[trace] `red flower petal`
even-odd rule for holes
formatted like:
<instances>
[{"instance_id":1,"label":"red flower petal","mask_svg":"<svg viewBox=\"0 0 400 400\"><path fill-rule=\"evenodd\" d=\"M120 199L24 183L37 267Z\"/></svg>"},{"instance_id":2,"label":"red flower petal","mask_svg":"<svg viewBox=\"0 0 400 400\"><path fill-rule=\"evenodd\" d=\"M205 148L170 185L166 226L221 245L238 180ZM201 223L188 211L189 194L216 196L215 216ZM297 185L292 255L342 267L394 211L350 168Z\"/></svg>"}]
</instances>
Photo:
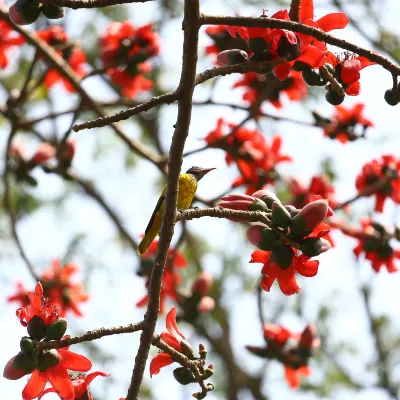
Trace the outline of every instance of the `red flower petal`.
<instances>
[{"instance_id":1,"label":"red flower petal","mask_svg":"<svg viewBox=\"0 0 400 400\"><path fill-rule=\"evenodd\" d=\"M24 388L22 394L23 399L26 400L30 400L35 398L42 392L45 387L46 383L46 379L45 374L37 370L35 370L32 374L28 382Z\"/></svg>"},{"instance_id":2,"label":"red flower petal","mask_svg":"<svg viewBox=\"0 0 400 400\"><path fill-rule=\"evenodd\" d=\"M300 6L300 21L303 22L307 19L314 19L314 7L313 0L302 0Z\"/></svg>"},{"instance_id":3,"label":"red flower petal","mask_svg":"<svg viewBox=\"0 0 400 400\"><path fill-rule=\"evenodd\" d=\"M361 82L357 81L352 84L346 89L346 94L350 95L351 96L357 96L360 92L360 83Z\"/></svg>"},{"instance_id":4,"label":"red flower petal","mask_svg":"<svg viewBox=\"0 0 400 400\"><path fill-rule=\"evenodd\" d=\"M87 358L79 354L72 352L68 350L62 350L58 350L60 355L61 359L60 363L58 365L66 369L85 372L90 370L92 366L91 361Z\"/></svg>"},{"instance_id":5,"label":"red flower petal","mask_svg":"<svg viewBox=\"0 0 400 400\"><path fill-rule=\"evenodd\" d=\"M342 29L346 27L349 21L347 16L343 13L338 12L340 13L334 13L328 14L321 18L316 21L318 24L319 28L325 31L326 32L328 32L335 29Z\"/></svg>"},{"instance_id":6,"label":"red flower petal","mask_svg":"<svg viewBox=\"0 0 400 400\"><path fill-rule=\"evenodd\" d=\"M256 250L251 254L251 258L250 263L264 263L267 261L267 257L269 260L269 253L265 251L261 250Z\"/></svg>"},{"instance_id":7,"label":"red flower petal","mask_svg":"<svg viewBox=\"0 0 400 400\"><path fill-rule=\"evenodd\" d=\"M304 51L298 58L297 61L300 61L308 65L312 68L320 68L325 62L324 53L323 55L322 51L313 46L308 46Z\"/></svg>"},{"instance_id":8,"label":"red flower petal","mask_svg":"<svg viewBox=\"0 0 400 400\"><path fill-rule=\"evenodd\" d=\"M64 400L75 400L73 385L70 377L66 369L62 367L60 362L57 366L51 367L47 369L44 373L49 381L60 397Z\"/></svg>"},{"instance_id":9,"label":"red flower petal","mask_svg":"<svg viewBox=\"0 0 400 400\"><path fill-rule=\"evenodd\" d=\"M278 79L282 81L286 79L288 76L292 67L293 63L294 62L285 62L285 63L277 65L274 69L274 73L277 77Z\"/></svg>"},{"instance_id":10,"label":"red flower petal","mask_svg":"<svg viewBox=\"0 0 400 400\"><path fill-rule=\"evenodd\" d=\"M313 260L309 261L305 261L304 263L300 263L300 262L296 264L296 271L303 276L307 277L311 277L315 276L318 272L319 261L317 260Z\"/></svg>"},{"instance_id":11,"label":"red flower petal","mask_svg":"<svg viewBox=\"0 0 400 400\"><path fill-rule=\"evenodd\" d=\"M101 371L97 371L92 373L91 373L87 375L84 379L87 385L89 386L90 384L97 376L108 377L111 375L106 373L105 373Z\"/></svg>"},{"instance_id":12,"label":"red flower petal","mask_svg":"<svg viewBox=\"0 0 400 400\"><path fill-rule=\"evenodd\" d=\"M360 61L359 61L355 59L351 59L353 60L348 60L344 61L342 65L341 76L342 81L346 84L350 85L360 79L360 75L361 65Z\"/></svg>"},{"instance_id":13,"label":"red flower petal","mask_svg":"<svg viewBox=\"0 0 400 400\"><path fill-rule=\"evenodd\" d=\"M150 364L150 377L159 373L161 369L162 368L171 364L174 362L169 354L165 353L159 353L159 354L155 356L152 360Z\"/></svg>"},{"instance_id":14,"label":"red flower petal","mask_svg":"<svg viewBox=\"0 0 400 400\"><path fill-rule=\"evenodd\" d=\"M297 293L301 291L301 289L297 284L297 282L295 276L295 270L293 266L290 266L288 269L284 270L280 270L277 276L278 281L280 288L285 295L289 296Z\"/></svg>"}]
</instances>

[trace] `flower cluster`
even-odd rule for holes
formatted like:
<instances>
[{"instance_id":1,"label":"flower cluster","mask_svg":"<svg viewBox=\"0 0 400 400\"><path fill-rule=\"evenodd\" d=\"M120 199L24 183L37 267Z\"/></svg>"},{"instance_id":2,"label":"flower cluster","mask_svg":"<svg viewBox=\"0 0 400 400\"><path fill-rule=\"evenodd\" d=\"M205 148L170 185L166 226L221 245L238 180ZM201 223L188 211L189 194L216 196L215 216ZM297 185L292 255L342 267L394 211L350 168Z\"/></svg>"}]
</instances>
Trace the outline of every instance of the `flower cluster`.
<instances>
[{"instance_id":1,"label":"flower cluster","mask_svg":"<svg viewBox=\"0 0 400 400\"><path fill-rule=\"evenodd\" d=\"M210 38L214 43L206 46L206 54L210 54L217 55L222 52L228 50L233 49L237 49L246 50L247 46L246 42L239 36L233 37L229 34L227 25L217 25L215 26L210 26L206 28L205 32Z\"/></svg>"},{"instance_id":2,"label":"flower cluster","mask_svg":"<svg viewBox=\"0 0 400 400\"><path fill-rule=\"evenodd\" d=\"M186 259L183 254L170 248L168 251L167 260L162 281L162 285L160 295L160 313L164 312L166 297L176 302L178 301L178 296L176 288L181 282L179 274L175 272L175 268L186 268L188 264ZM142 255L140 268L137 275L146 277L146 286L148 288L151 271L156 254L158 245L158 239L157 239L151 243L151 244L145 253ZM148 293L142 299L137 302L137 307L144 307L148 302Z\"/></svg>"},{"instance_id":3,"label":"flower cluster","mask_svg":"<svg viewBox=\"0 0 400 400\"><path fill-rule=\"evenodd\" d=\"M219 118L217 123L217 127L207 135L204 139L210 147L214 147L222 149L226 152L226 161L229 166L234 161L239 169L241 175L233 182L232 187L237 187L243 185L247 186L246 193L251 193L263 187L269 183L273 183L279 176L275 169L276 165L282 162L291 161L290 157L281 153L281 137L277 135L273 137L271 144L268 144L262 133L256 129L250 129L246 127L237 127L233 124L227 123L223 118Z\"/></svg>"},{"instance_id":4,"label":"flower cluster","mask_svg":"<svg viewBox=\"0 0 400 400\"><path fill-rule=\"evenodd\" d=\"M74 384L67 370L86 372L90 370L92 366L90 360L83 356L69 351L69 346L57 349L43 350L37 347L42 342L49 342L62 339L67 329L67 320L59 316L58 309L51 304L51 300L43 296L43 287L39 282L35 288L35 292L28 292L29 304L16 311L22 325L26 327L28 335L22 338L20 342L21 351L9 360L4 369L3 376L8 379L14 380L19 379L28 374L32 374L22 393L23 400L30 400L54 390L64 400L82 399L85 393L91 398L88 393L87 386L94 377L99 375L106 376L106 374L99 372L88 375L86 383L78 381ZM54 388L45 390L47 380Z\"/></svg>"},{"instance_id":5,"label":"flower cluster","mask_svg":"<svg viewBox=\"0 0 400 400\"><path fill-rule=\"evenodd\" d=\"M75 45L77 44L72 42L67 34L61 26L52 26L43 30L37 31L38 38L42 40L54 48L58 55L64 59L79 77L83 77L87 74L84 66L86 62L86 56L83 50ZM56 69L52 68L47 73L44 78L44 84L48 89L52 87L57 83L62 83L67 91L73 93L75 89L69 80L65 79Z\"/></svg>"},{"instance_id":6,"label":"flower cluster","mask_svg":"<svg viewBox=\"0 0 400 400\"><path fill-rule=\"evenodd\" d=\"M151 23L136 29L128 20L124 22L112 22L108 27L106 31L100 38L101 57L107 73L115 84L120 86L123 95L132 98L136 97L137 93L142 91L146 91L152 88L154 82L142 76L151 72L152 66L149 60L150 58L159 54L160 49L159 36L153 31Z\"/></svg>"},{"instance_id":7,"label":"flower cluster","mask_svg":"<svg viewBox=\"0 0 400 400\"><path fill-rule=\"evenodd\" d=\"M320 116L317 112L313 112L316 125L321 126L324 130L324 136L328 137L331 139L336 139L342 143L346 143L350 141L354 141L360 138L365 138L367 129L373 127L373 123L362 115L364 108L364 104L360 103L356 103L352 108L346 108L342 106L335 106L335 113L332 119L328 119Z\"/></svg>"},{"instance_id":8,"label":"flower cluster","mask_svg":"<svg viewBox=\"0 0 400 400\"><path fill-rule=\"evenodd\" d=\"M160 338L175 351L184 355L190 360L195 360L199 362L196 367L200 374L201 380L206 380L212 376L214 372L214 368L211 363L207 368L204 367L207 354L207 352L203 345L199 346L199 357L195 357L194 351L191 345L186 340L184 335L179 331L176 320L176 309L174 306L168 313L166 317L166 329L161 333ZM162 368L172 364L177 361L169 352L162 351L152 359L150 365L150 376L157 375ZM198 377L195 376L190 368L182 366L175 369L173 373L175 379L182 385L187 385L191 383L198 382ZM193 397L199 399L206 398L207 392L200 392L193 394ZM206 387L208 392L214 390L214 384L208 383Z\"/></svg>"},{"instance_id":9,"label":"flower cluster","mask_svg":"<svg viewBox=\"0 0 400 400\"><path fill-rule=\"evenodd\" d=\"M331 184L330 179L326 174L319 175L313 176L308 186L304 184L294 177L289 180L288 188L291 195L290 204L300 209L312 201L316 200L316 196L328 200L330 208L334 208L339 204L335 198L335 187Z\"/></svg>"},{"instance_id":10,"label":"flower cluster","mask_svg":"<svg viewBox=\"0 0 400 400\"><path fill-rule=\"evenodd\" d=\"M243 74L239 81L234 84L232 88L243 87L245 90L243 95L243 99L253 105L259 100L268 101L276 108L282 108L282 94L286 95L289 100L298 101L306 97L308 92L307 87L299 72L293 71L285 80L280 80L272 74L262 75L254 72L250 72Z\"/></svg>"},{"instance_id":11,"label":"flower cluster","mask_svg":"<svg viewBox=\"0 0 400 400\"><path fill-rule=\"evenodd\" d=\"M40 166L44 167L48 165L49 162L55 158L58 158L59 167L64 168L69 168L75 155L76 143L74 139L68 139L59 151L49 143L45 142L40 144L32 156L28 157L22 144L18 143L14 143L10 146L9 157L9 167L19 181L24 181L33 186L37 186L37 180L30 174L35 167Z\"/></svg>"},{"instance_id":12,"label":"flower cluster","mask_svg":"<svg viewBox=\"0 0 400 400\"><path fill-rule=\"evenodd\" d=\"M259 248L252 253L251 263L263 263L261 286L264 290L269 291L274 281L278 280L279 287L286 296L297 293L301 290L296 281L296 273L308 277L314 277L318 271L319 261L310 259L329 250L331 246L330 242L324 238L330 231L330 227L323 222L325 217L333 215L333 211L328 205L328 200L316 200L306 205L300 210L291 205L283 206L278 198L272 193L265 190L259 190L251 196L240 194L233 194L222 197L223 202L218 205L225 208L248 211L262 211L269 220L268 226L259 224L251 226L247 231L247 238L254 245Z\"/></svg>"},{"instance_id":13,"label":"flower cluster","mask_svg":"<svg viewBox=\"0 0 400 400\"><path fill-rule=\"evenodd\" d=\"M311 357L320 344L315 327L311 325L306 326L302 333L293 333L281 325L265 324L264 329L264 337L267 347L245 346L251 353L259 357L277 360L283 364L285 369L285 378L287 382L292 389L297 389L300 385L301 376L308 376L312 373L308 364Z\"/></svg>"},{"instance_id":14,"label":"flower cluster","mask_svg":"<svg viewBox=\"0 0 400 400\"><path fill-rule=\"evenodd\" d=\"M363 166L361 172L356 179L356 187L360 195L367 196L376 195L375 210L383 213L384 203L387 198L391 198L396 204L400 204L400 159L396 159L393 155L384 155L379 159L374 159Z\"/></svg>"},{"instance_id":15,"label":"flower cluster","mask_svg":"<svg viewBox=\"0 0 400 400\"><path fill-rule=\"evenodd\" d=\"M353 251L356 257L359 258L364 253L366 259L370 261L373 268L377 273L381 271L383 265L386 267L388 272L391 273L398 271L398 269L395 265L395 260L400 258L400 249L394 249L390 243L393 238L397 238L399 234L398 230L392 231L380 224L374 221L369 217L363 217L360 219L361 229L342 229L345 234L358 240L358 244Z\"/></svg>"},{"instance_id":16,"label":"flower cluster","mask_svg":"<svg viewBox=\"0 0 400 400\"><path fill-rule=\"evenodd\" d=\"M82 316L82 312L79 308L79 304L88 300L88 295L84 290L82 283L77 283L71 282L71 278L80 268L74 263L69 263L62 266L59 259L54 259L49 269L42 272L41 281L44 296L51 298L52 304L58 308L58 312L60 316L65 317L69 311L70 311L77 316ZM17 301L24 307L29 304L29 299L26 294L26 290L22 283L18 283L18 292L14 295L8 297L9 302Z\"/></svg>"},{"instance_id":17,"label":"flower cluster","mask_svg":"<svg viewBox=\"0 0 400 400\"><path fill-rule=\"evenodd\" d=\"M7 67L9 62L8 55L9 51L14 47L22 46L26 41L19 35L4 21L0 21L0 69L3 69Z\"/></svg>"}]
</instances>

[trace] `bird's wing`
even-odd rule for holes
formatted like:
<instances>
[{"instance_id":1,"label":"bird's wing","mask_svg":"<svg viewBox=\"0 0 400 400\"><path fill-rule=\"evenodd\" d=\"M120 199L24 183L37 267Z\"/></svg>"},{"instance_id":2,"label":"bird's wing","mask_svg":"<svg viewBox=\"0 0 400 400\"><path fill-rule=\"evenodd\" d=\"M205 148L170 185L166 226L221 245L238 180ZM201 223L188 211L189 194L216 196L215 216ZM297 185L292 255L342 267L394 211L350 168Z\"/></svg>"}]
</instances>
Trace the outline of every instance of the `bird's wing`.
<instances>
[{"instance_id":1,"label":"bird's wing","mask_svg":"<svg viewBox=\"0 0 400 400\"><path fill-rule=\"evenodd\" d=\"M154 222L156 214L160 209L165 199L166 187L167 186L165 186L159 198L151 217L145 231L145 235L148 233L152 226Z\"/></svg>"}]
</instances>

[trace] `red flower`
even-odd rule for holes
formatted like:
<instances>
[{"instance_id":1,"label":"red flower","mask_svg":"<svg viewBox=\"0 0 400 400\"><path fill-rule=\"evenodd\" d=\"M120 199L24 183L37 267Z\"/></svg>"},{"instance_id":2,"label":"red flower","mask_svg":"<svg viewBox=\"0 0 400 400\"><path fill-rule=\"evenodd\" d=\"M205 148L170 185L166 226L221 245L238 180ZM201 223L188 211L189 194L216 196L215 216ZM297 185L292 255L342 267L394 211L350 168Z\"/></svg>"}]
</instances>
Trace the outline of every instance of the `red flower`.
<instances>
[{"instance_id":1,"label":"red flower","mask_svg":"<svg viewBox=\"0 0 400 400\"><path fill-rule=\"evenodd\" d=\"M174 301L178 300L176 288L181 282L180 275L173 271L176 268L186 268L188 264L184 255L180 252L170 248L168 251L166 266L163 277L160 295L160 313L164 312L166 298L168 297ZM147 277L146 286L148 288L150 275L154 257L155 257L158 245L158 238L152 242L148 249L142 256L142 260L150 262L142 263L142 268L139 275L144 275ZM148 293L142 299L138 301L136 305L139 307L145 306L148 302Z\"/></svg>"},{"instance_id":2,"label":"red flower","mask_svg":"<svg viewBox=\"0 0 400 400\"><path fill-rule=\"evenodd\" d=\"M132 98L136 96L138 92L150 90L153 85L153 82L143 77L142 74L151 72L151 65L148 60L151 57L158 55L160 47L159 36L152 29L152 25L148 24L136 29L128 20L124 22L114 22L109 25L106 31L100 38L101 57L108 74L114 82L122 88L122 94Z\"/></svg>"},{"instance_id":3,"label":"red flower","mask_svg":"<svg viewBox=\"0 0 400 400\"><path fill-rule=\"evenodd\" d=\"M69 263L63 266L62 267L59 259L54 259L49 269L43 272L41 278L44 296L51 298L52 304L57 306L59 314L64 317L70 310L77 316L82 316L82 314L78 307L80 303L88 300L88 296L84 289L83 285L79 283L72 283L70 280L73 274L77 272L79 268L75 263ZM25 288L21 283L17 283L18 291L16 295L8 297L8 302L19 301L23 307L28 304L28 299Z\"/></svg>"},{"instance_id":4,"label":"red flower","mask_svg":"<svg viewBox=\"0 0 400 400\"><path fill-rule=\"evenodd\" d=\"M359 81L360 77L360 71L364 68L368 66L376 64L375 62L370 62L367 58L353 54L347 52L344 56L337 56L327 51L325 62L331 65L335 68L335 75L339 82L344 85L346 93L351 96L357 96L360 92L360 85Z\"/></svg>"},{"instance_id":5,"label":"red flower","mask_svg":"<svg viewBox=\"0 0 400 400\"><path fill-rule=\"evenodd\" d=\"M292 197L289 203L298 208L303 208L307 204L315 200L315 196L319 196L324 199L328 200L330 208L335 208L338 204L335 198L335 190L334 186L330 182L329 176L325 175L319 175L312 177L310 184L307 186L302 183L296 178L291 178L289 182L289 190L291 193Z\"/></svg>"},{"instance_id":6,"label":"red flower","mask_svg":"<svg viewBox=\"0 0 400 400\"><path fill-rule=\"evenodd\" d=\"M282 292L287 296L295 294L301 291L301 289L298 285L295 277L296 273L306 277L312 277L316 275L318 271L319 261L317 260L310 260L311 257L306 256L302 254L301 256L294 255L291 265L286 269L281 269L276 262L270 262L270 258L272 253L271 251L255 250L252 254L250 263L263 263L264 265L261 272L263 276L261 283L262 290L269 291L276 278Z\"/></svg>"},{"instance_id":7,"label":"red flower","mask_svg":"<svg viewBox=\"0 0 400 400\"><path fill-rule=\"evenodd\" d=\"M4 21L0 21L0 68L3 69L8 66L9 60L7 55L12 47L20 46L24 44L25 40L12 29L10 25L9 25Z\"/></svg>"},{"instance_id":8,"label":"red flower","mask_svg":"<svg viewBox=\"0 0 400 400\"><path fill-rule=\"evenodd\" d=\"M162 332L160 336L163 341L173 348L179 352L182 352L182 348L181 343L185 338L180 332L177 325L176 320L176 309L174 306L169 312L166 317L166 327L167 329ZM150 376L157 375L163 367L167 366L175 362L169 354L161 351L158 355L153 358L150 364Z\"/></svg>"},{"instance_id":9,"label":"red flower","mask_svg":"<svg viewBox=\"0 0 400 400\"><path fill-rule=\"evenodd\" d=\"M332 139L336 139L343 143L350 141L353 141L361 137L364 137L366 129L373 126L372 122L362 116L362 112L365 106L361 103L356 103L352 108L348 109L342 106L335 106L335 114L333 118L324 130L324 135ZM359 126L362 130L360 134L355 133Z\"/></svg>"},{"instance_id":10,"label":"red flower","mask_svg":"<svg viewBox=\"0 0 400 400\"><path fill-rule=\"evenodd\" d=\"M375 222L369 217L364 217L360 219L360 221L362 228L361 230L356 229L344 230L344 233L349 236L356 238L358 240L358 244L353 251L356 257L359 258L363 252L365 254L365 258L370 261L373 268L377 273L381 271L382 266L386 267L389 273L397 272L399 270L395 265L395 260L400 258L400 250L393 249L389 242L393 234L387 231L385 227Z\"/></svg>"},{"instance_id":11,"label":"red flower","mask_svg":"<svg viewBox=\"0 0 400 400\"><path fill-rule=\"evenodd\" d=\"M300 386L301 376L308 377L311 375L311 368L307 366L300 366L299 368L295 369L287 365L284 366L285 370L285 379L286 381L289 385L291 389L296 389Z\"/></svg>"},{"instance_id":12,"label":"red flower","mask_svg":"<svg viewBox=\"0 0 400 400\"><path fill-rule=\"evenodd\" d=\"M44 142L39 145L36 151L32 157L30 161L30 163L35 164L44 164L49 160L55 157L56 155L56 151L55 147L46 142Z\"/></svg>"},{"instance_id":13,"label":"red flower","mask_svg":"<svg viewBox=\"0 0 400 400\"><path fill-rule=\"evenodd\" d=\"M72 378L72 383L74 391L74 400L93 400L93 397L88 387L95 377L100 376L107 377L110 375L100 371L96 371L86 375L82 374L78 375L76 378ZM48 393L57 391L53 388L46 389L39 395L38 400L41 400L42 396ZM61 399L64 400L64 398Z\"/></svg>"},{"instance_id":14,"label":"red flower","mask_svg":"<svg viewBox=\"0 0 400 400\"><path fill-rule=\"evenodd\" d=\"M359 193L363 193L369 196L376 195L375 211L382 212L384 207L384 203L387 198L391 198L396 204L400 204L400 179L399 175L400 171L400 160L391 155L383 155L380 160L374 159L363 166L361 172L356 179L356 187ZM380 188L374 189L376 185ZM382 185L378 186L381 181Z\"/></svg>"},{"instance_id":15,"label":"red flower","mask_svg":"<svg viewBox=\"0 0 400 400\"><path fill-rule=\"evenodd\" d=\"M218 119L216 129L210 132L205 138L206 142L212 147L220 148L226 151L226 161L229 166L234 160L242 176L237 178L231 186L235 187L246 184L247 188L246 193L250 194L261 188L268 183L272 183L277 179L278 175L275 169L276 165L282 162L291 161L290 157L281 153L281 137L277 135L272 140L270 146L261 132L256 129L252 130L246 127L241 127L235 130L235 125L225 122L223 118ZM232 132L232 134L225 134L226 128Z\"/></svg>"},{"instance_id":16,"label":"red flower","mask_svg":"<svg viewBox=\"0 0 400 400\"><path fill-rule=\"evenodd\" d=\"M69 347L51 350L52 353L39 353L37 364L34 366L41 369L34 369L30 378L22 393L23 400L30 400L36 398L44 390L47 380L52 386L62 399L67 400L74 400L74 389L69 375L68 370L80 371L85 372L91 369L91 364L90 360L83 356L69 351ZM39 282L35 287L35 292L27 292L31 304L17 310L17 315L20 319L21 324L28 327L28 334L34 332L38 328L38 324L35 322L34 326L28 325L33 317L38 317L48 326L59 319L56 309L50 304L50 299L43 297L43 289ZM22 372L13 363L15 356L6 365L3 375L9 379L20 379L24 374L16 374L16 372ZM40 365L41 356L45 357L42 364ZM47 358L51 357L51 363ZM40 340L38 336L36 340Z\"/></svg>"},{"instance_id":17,"label":"red flower","mask_svg":"<svg viewBox=\"0 0 400 400\"><path fill-rule=\"evenodd\" d=\"M272 74L264 75L258 74L254 72L250 72L243 74L241 80L240 80L234 84L233 88L240 87L244 87L245 91L242 98L249 103L254 104L262 93L265 101L269 101L275 108L282 108L282 94L286 94L290 101L298 101L306 97L308 92L307 86L302 77L300 72L292 71L288 77L282 81L277 78Z\"/></svg>"},{"instance_id":18,"label":"red flower","mask_svg":"<svg viewBox=\"0 0 400 400\"><path fill-rule=\"evenodd\" d=\"M63 58L80 78L86 75L86 71L84 65L86 62L86 56L82 49L75 47L61 26L54 26L37 32L37 36L55 49L59 56ZM49 89L57 83L62 82L67 91L74 92L75 90L71 83L66 79L55 69L50 69L44 77L44 84Z\"/></svg>"}]
</instances>

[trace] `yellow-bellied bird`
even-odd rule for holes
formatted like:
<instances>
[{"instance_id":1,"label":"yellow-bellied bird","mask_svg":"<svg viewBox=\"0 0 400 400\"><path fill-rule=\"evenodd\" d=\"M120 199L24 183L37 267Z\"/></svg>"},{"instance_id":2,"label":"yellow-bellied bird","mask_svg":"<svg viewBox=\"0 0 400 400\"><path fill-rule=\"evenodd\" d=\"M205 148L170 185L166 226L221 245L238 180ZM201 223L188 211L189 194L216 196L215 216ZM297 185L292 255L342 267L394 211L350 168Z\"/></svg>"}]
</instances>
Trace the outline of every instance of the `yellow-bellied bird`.
<instances>
[{"instance_id":1,"label":"yellow-bellied bird","mask_svg":"<svg viewBox=\"0 0 400 400\"><path fill-rule=\"evenodd\" d=\"M209 172L216 168L204 168L193 166L184 174L180 174L179 181L177 205L177 209L189 209L197 189L198 181L204 177ZM158 201L145 231L145 235L139 245L137 251L140 256L145 252L159 232L161 227L162 218L164 207L164 203L166 190L166 186L165 186Z\"/></svg>"}]
</instances>

